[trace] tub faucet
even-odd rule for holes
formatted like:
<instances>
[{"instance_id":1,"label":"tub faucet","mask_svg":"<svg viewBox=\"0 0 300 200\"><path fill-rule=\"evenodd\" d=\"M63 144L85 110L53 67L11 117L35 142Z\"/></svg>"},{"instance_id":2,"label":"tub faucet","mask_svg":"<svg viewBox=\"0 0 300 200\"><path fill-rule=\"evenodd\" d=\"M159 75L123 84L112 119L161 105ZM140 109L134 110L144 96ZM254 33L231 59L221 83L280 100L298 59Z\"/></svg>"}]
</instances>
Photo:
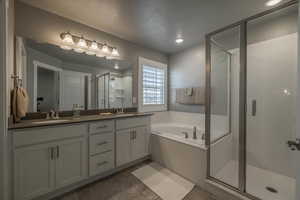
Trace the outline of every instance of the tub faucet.
<instances>
[{"instance_id":1,"label":"tub faucet","mask_svg":"<svg viewBox=\"0 0 300 200\"><path fill-rule=\"evenodd\" d=\"M197 137L197 127L195 125L193 128L193 139L195 139L196 141Z\"/></svg>"},{"instance_id":2,"label":"tub faucet","mask_svg":"<svg viewBox=\"0 0 300 200\"><path fill-rule=\"evenodd\" d=\"M182 132L182 135L183 133L186 139L188 138L188 133L186 132Z\"/></svg>"}]
</instances>

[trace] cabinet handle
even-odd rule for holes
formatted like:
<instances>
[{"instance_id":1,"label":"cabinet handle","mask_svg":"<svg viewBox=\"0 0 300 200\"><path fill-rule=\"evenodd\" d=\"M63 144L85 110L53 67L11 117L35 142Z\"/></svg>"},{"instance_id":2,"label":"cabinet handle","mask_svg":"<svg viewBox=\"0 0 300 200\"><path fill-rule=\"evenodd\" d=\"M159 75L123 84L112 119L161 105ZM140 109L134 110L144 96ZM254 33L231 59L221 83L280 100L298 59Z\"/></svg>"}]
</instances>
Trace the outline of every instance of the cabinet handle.
<instances>
[{"instance_id":1,"label":"cabinet handle","mask_svg":"<svg viewBox=\"0 0 300 200\"><path fill-rule=\"evenodd\" d=\"M49 149L50 157L50 159L53 160L54 158L54 151L52 150L54 150L51 146Z\"/></svg>"},{"instance_id":2,"label":"cabinet handle","mask_svg":"<svg viewBox=\"0 0 300 200\"><path fill-rule=\"evenodd\" d=\"M60 154L60 150L58 145L56 148L57 148L57 158L59 158Z\"/></svg>"},{"instance_id":3,"label":"cabinet handle","mask_svg":"<svg viewBox=\"0 0 300 200\"><path fill-rule=\"evenodd\" d=\"M104 141L104 142L99 143L96 145L101 146L107 144L109 142Z\"/></svg>"},{"instance_id":4,"label":"cabinet handle","mask_svg":"<svg viewBox=\"0 0 300 200\"><path fill-rule=\"evenodd\" d=\"M105 162L98 163L97 166L100 167L108 163L107 161L103 161Z\"/></svg>"},{"instance_id":5,"label":"cabinet handle","mask_svg":"<svg viewBox=\"0 0 300 200\"><path fill-rule=\"evenodd\" d=\"M134 139L138 138L136 137L137 135L136 136L136 131L134 131Z\"/></svg>"},{"instance_id":6,"label":"cabinet handle","mask_svg":"<svg viewBox=\"0 0 300 200\"><path fill-rule=\"evenodd\" d=\"M133 135L133 131L130 131L130 139L133 140L134 139Z\"/></svg>"}]
</instances>

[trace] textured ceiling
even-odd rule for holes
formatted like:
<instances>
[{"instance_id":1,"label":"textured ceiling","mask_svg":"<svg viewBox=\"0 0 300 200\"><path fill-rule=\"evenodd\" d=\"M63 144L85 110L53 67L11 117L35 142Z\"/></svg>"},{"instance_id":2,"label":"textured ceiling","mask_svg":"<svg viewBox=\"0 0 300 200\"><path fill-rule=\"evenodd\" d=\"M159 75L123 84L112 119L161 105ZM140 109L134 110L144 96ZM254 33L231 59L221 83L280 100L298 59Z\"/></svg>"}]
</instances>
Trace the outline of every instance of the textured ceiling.
<instances>
[{"instance_id":1,"label":"textured ceiling","mask_svg":"<svg viewBox=\"0 0 300 200\"><path fill-rule=\"evenodd\" d=\"M166 53L173 53L203 42L205 34L212 31L247 17L268 9L265 5L267 0L76 0L20 0L31 5L56 14L87 25L129 41ZM186 40L182 44L177 45L173 42L179 34Z\"/></svg>"}]
</instances>

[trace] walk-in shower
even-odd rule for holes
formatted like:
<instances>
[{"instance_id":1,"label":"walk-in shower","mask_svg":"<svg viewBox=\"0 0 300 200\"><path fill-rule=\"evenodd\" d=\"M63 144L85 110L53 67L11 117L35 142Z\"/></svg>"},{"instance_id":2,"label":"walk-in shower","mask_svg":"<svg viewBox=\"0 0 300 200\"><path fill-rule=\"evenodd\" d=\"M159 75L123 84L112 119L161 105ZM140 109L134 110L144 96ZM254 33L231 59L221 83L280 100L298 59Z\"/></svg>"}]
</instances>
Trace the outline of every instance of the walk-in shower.
<instances>
[{"instance_id":1,"label":"walk-in shower","mask_svg":"<svg viewBox=\"0 0 300 200\"><path fill-rule=\"evenodd\" d=\"M207 173L208 179L254 199L271 200L295 200L295 172L293 160L293 152L288 148L286 141L295 139L296 129L296 93L297 81L298 5L297 1L291 1L280 6L208 34L206 40L206 144L209 148ZM211 148L212 144L214 118L212 116L216 110L222 110L223 115L228 118L228 132L226 140L221 141L217 148Z\"/></svg>"}]
</instances>

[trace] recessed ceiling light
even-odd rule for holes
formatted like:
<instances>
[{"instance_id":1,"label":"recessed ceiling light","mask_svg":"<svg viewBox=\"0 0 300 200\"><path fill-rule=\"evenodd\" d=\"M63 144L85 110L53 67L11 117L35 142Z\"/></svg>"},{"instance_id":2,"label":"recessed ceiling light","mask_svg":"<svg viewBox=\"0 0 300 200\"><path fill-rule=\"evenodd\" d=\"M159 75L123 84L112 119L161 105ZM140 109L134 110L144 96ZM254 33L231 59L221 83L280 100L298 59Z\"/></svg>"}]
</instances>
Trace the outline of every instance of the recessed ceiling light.
<instances>
[{"instance_id":1,"label":"recessed ceiling light","mask_svg":"<svg viewBox=\"0 0 300 200\"><path fill-rule=\"evenodd\" d=\"M178 38L174 41L178 44L179 44L183 42L185 40L182 38Z\"/></svg>"},{"instance_id":2,"label":"recessed ceiling light","mask_svg":"<svg viewBox=\"0 0 300 200\"><path fill-rule=\"evenodd\" d=\"M280 3L282 0L270 0L266 2L266 6L274 6Z\"/></svg>"}]
</instances>

